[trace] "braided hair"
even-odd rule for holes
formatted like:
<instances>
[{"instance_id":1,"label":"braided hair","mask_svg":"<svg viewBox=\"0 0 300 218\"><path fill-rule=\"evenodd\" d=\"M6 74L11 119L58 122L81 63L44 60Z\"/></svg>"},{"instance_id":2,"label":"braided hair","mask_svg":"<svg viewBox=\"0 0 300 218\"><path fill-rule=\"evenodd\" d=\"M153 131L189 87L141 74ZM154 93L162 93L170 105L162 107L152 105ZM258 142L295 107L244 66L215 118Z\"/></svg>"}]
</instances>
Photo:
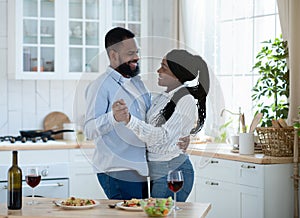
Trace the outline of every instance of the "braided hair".
<instances>
[{"instance_id":1,"label":"braided hair","mask_svg":"<svg viewBox=\"0 0 300 218\"><path fill-rule=\"evenodd\" d=\"M198 118L196 127L191 130L190 134L195 134L201 130L204 124L206 117L206 99L209 89L209 73L207 65L205 61L198 55L193 55L185 50L175 49L166 54L166 59L169 67L172 72L178 79L182 84L188 81L194 80L198 75L198 82L196 86L182 88L176 91L171 99L163 109L159 113L156 126L160 126L166 122L170 118L174 111L177 103L180 99L182 97L187 94L191 94L197 101L198 114Z\"/></svg>"}]
</instances>

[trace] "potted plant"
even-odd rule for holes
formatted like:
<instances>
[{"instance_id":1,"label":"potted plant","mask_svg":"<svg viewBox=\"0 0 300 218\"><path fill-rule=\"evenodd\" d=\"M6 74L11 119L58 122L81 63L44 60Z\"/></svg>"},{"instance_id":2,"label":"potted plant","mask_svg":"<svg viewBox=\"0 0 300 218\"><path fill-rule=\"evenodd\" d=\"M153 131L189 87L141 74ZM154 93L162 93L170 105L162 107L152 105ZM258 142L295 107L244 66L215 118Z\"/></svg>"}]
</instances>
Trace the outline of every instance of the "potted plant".
<instances>
[{"instance_id":1,"label":"potted plant","mask_svg":"<svg viewBox=\"0 0 300 218\"><path fill-rule=\"evenodd\" d=\"M256 104L257 109L256 113L262 113L263 115L261 126L266 127L272 126L272 120L278 120L279 118L286 119L288 115L289 103L288 104L289 90L289 70L287 64L288 52L288 48L287 41L283 41L282 36L279 38L275 38L274 40L270 40L262 42L264 45L258 53L256 57L257 61L253 67L253 70L259 74L259 77L253 89L252 99Z\"/></svg>"}]
</instances>

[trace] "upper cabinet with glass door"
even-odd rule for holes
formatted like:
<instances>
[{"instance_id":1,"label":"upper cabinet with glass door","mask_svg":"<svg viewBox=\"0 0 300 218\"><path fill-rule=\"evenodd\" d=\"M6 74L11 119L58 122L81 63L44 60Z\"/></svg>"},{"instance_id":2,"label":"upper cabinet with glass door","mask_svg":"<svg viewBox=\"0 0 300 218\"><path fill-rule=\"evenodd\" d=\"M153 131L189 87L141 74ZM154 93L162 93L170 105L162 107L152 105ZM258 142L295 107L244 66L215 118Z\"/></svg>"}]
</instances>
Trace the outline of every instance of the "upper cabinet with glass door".
<instances>
[{"instance_id":1,"label":"upper cabinet with glass door","mask_svg":"<svg viewBox=\"0 0 300 218\"><path fill-rule=\"evenodd\" d=\"M141 31L142 23L142 4L143 4L141 0L112 0L112 22L113 26L120 26L126 28L127 28L134 32L137 38L141 38L142 29Z\"/></svg>"},{"instance_id":2,"label":"upper cabinet with glass door","mask_svg":"<svg viewBox=\"0 0 300 218\"><path fill-rule=\"evenodd\" d=\"M100 32L99 25L100 27L100 0L66 0L60 1L56 0L8 0L8 7L10 12L9 21L9 37L8 62L9 78L20 79L79 79L83 72L88 71L98 72L98 63L94 62L90 64L91 60L99 53L100 42L99 38ZM106 27L103 19L101 19L103 29Z\"/></svg>"},{"instance_id":3,"label":"upper cabinet with glass door","mask_svg":"<svg viewBox=\"0 0 300 218\"><path fill-rule=\"evenodd\" d=\"M100 7L99 4L99 0L69 0L68 10L69 14L68 21L69 32L68 51L68 56L69 62L67 71L74 77L76 77L76 74L83 72L99 72L99 65L96 57L99 53L99 45L101 44L99 40L100 22L99 11Z\"/></svg>"},{"instance_id":4,"label":"upper cabinet with glass door","mask_svg":"<svg viewBox=\"0 0 300 218\"><path fill-rule=\"evenodd\" d=\"M9 11L8 40L9 44L8 55L8 62L9 78L25 79L36 79L41 78L50 79L55 77L57 62L56 64L57 41L56 24L57 26L56 2L53 0L14 0L8 1Z\"/></svg>"},{"instance_id":5,"label":"upper cabinet with glass door","mask_svg":"<svg viewBox=\"0 0 300 218\"><path fill-rule=\"evenodd\" d=\"M142 30L141 8L144 1L138 0L9 0L8 3L9 14L8 19L8 72L9 78L18 79L44 79L49 80L66 79L80 79L83 72L91 72L94 76L98 72L102 72L102 68L107 66L107 59L104 47L104 36L107 30L114 26L122 26L128 28L134 32L138 38L141 36ZM99 54L103 54L103 58L99 58Z\"/></svg>"}]
</instances>

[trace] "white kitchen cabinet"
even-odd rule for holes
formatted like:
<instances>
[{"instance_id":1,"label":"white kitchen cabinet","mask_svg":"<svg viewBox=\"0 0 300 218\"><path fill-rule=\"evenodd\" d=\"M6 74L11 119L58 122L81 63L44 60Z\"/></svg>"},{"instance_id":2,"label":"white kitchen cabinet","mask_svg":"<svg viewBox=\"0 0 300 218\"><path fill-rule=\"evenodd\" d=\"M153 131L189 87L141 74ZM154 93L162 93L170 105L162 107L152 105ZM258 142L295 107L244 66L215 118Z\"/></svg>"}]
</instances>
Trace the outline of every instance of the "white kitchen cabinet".
<instances>
[{"instance_id":1,"label":"white kitchen cabinet","mask_svg":"<svg viewBox=\"0 0 300 218\"><path fill-rule=\"evenodd\" d=\"M89 161L93 153L93 149L61 149L57 150L20 150L18 153L18 163L24 171L23 166L28 165L34 165L43 166L43 170L50 166L49 171L47 171L47 176L42 178L51 177L49 180L42 180L40 185L37 186L36 193L41 195L41 187L48 183L58 183L62 180L68 184L63 185L66 188L65 193L60 193L60 198L64 198L71 196L86 198L95 198L93 199L107 198L97 179L96 175L93 171L92 165ZM0 202L6 202L6 177L8 168L11 166L12 158L12 151L0 151L0 161L1 159L0 168ZM61 188L59 187L55 189L48 185L47 191L45 196L54 197L58 197L54 194ZM53 180L54 169L56 181ZM64 171L60 166L64 165ZM24 188L28 187L24 184Z\"/></svg>"},{"instance_id":2,"label":"white kitchen cabinet","mask_svg":"<svg viewBox=\"0 0 300 218\"><path fill-rule=\"evenodd\" d=\"M92 80L96 77L98 72L104 72L108 64L107 54L104 48L104 36L108 30L113 26L120 26L128 28L135 32L136 36L139 37L147 35L147 1L122 1L100 0L65 0L61 1L49 0L8 0L8 75L10 79L35 80L77 80L81 79L88 80Z\"/></svg>"},{"instance_id":3,"label":"white kitchen cabinet","mask_svg":"<svg viewBox=\"0 0 300 218\"><path fill-rule=\"evenodd\" d=\"M208 202L212 203L212 208L207 217L253 218L273 218L292 217L293 199L293 189L291 177L292 173L292 164L257 164L213 158L192 155L191 159L193 163L195 171L195 181L192 195L197 202Z\"/></svg>"},{"instance_id":4,"label":"white kitchen cabinet","mask_svg":"<svg viewBox=\"0 0 300 218\"><path fill-rule=\"evenodd\" d=\"M99 183L96 175L90 162L94 149L75 149L70 151L70 195L73 196L84 198L104 199L107 198L102 188Z\"/></svg>"},{"instance_id":5,"label":"white kitchen cabinet","mask_svg":"<svg viewBox=\"0 0 300 218\"><path fill-rule=\"evenodd\" d=\"M33 190L26 184L25 179L26 168L29 166L35 166L39 167L42 178L40 182L36 188L35 186L35 195L40 197L61 198L67 198L69 195L69 150L19 150L18 153L18 164L22 170L23 174L23 196L31 196ZM7 196L7 173L12 161L12 151L0 151L0 203L6 202Z\"/></svg>"},{"instance_id":6,"label":"white kitchen cabinet","mask_svg":"<svg viewBox=\"0 0 300 218\"><path fill-rule=\"evenodd\" d=\"M222 217L239 218L238 207L236 200L239 196L239 190L235 184L218 180L197 177L196 190L197 191L196 196L196 202L208 202L212 204L212 209L209 213L208 217Z\"/></svg>"},{"instance_id":7,"label":"white kitchen cabinet","mask_svg":"<svg viewBox=\"0 0 300 218\"><path fill-rule=\"evenodd\" d=\"M237 187L239 196L238 198L240 203L237 203L237 206L239 213L238 217L247 218L254 218L252 217L259 218L264 218L264 210L263 204L264 206L264 201L263 189L261 188L256 188L243 185L241 185Z\"/></svg>"},{"instance_id":8,"label":"white kitchen cabinet","mask_svg":"<svg viewBox=\"0 0 300 218\"><path fill-rule=\"evenodd\" d=\"M99 64L98 60L92 61L100 53L100 47L104 48L102 40L99 36L105 35L102 31L108 26L105 17L110 17L111 10L107 10L106 4L110 1L102 0L100 8L100 0L66 0L62 1L46 0L8 0L8 7L9 12L8 23L8 72L9 78L18 79L80 79L82 72L99 72ZM100 14L102 15L100 20Z\"/></svg>"}]
</instances>

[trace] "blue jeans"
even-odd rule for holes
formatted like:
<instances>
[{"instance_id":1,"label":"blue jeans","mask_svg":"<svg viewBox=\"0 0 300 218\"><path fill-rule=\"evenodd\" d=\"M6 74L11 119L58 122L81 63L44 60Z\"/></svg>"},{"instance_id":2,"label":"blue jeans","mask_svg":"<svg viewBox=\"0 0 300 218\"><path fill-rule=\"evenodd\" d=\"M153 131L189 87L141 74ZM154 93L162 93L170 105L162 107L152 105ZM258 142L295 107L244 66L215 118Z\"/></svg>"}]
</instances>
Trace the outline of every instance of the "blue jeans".
<instances>
[{"instance_id":1,"label":"blue jeans","mask_svg":"<svg viewBox=\"0 0 300 218\"><path fill-rule=\"evenodd\" d=\"M166 198L170 196L173 198L174 193L169 190L167 183L167 175L170 170L181 170L183 174L184 180L184 184L182 189L176 193L176 201L182 202L186 201L186 200L190 193L192 189L194 181L194 172L193 167L190 161L188 156L184 154L169 161L152 161L148 162L150 172L151 184L151 196L157 198Z\"/></svg>"},{"instance_id":2,"label":"blue jeans","mask_svg":"<svg viewBox=\"0 0 300 218\"><path fill-rule=\"evenodd\" d=\"M148 194L147 193L147 186L146 177L141 176L135 171L127 170L129 171L119 171L115 172L99 173L97 174L98 180L106 195L109 199L128 200L134 198L140 199L145 198L147 198ZM136 177L135 181L132 179Z\"/></svg>"}]
</instances>

